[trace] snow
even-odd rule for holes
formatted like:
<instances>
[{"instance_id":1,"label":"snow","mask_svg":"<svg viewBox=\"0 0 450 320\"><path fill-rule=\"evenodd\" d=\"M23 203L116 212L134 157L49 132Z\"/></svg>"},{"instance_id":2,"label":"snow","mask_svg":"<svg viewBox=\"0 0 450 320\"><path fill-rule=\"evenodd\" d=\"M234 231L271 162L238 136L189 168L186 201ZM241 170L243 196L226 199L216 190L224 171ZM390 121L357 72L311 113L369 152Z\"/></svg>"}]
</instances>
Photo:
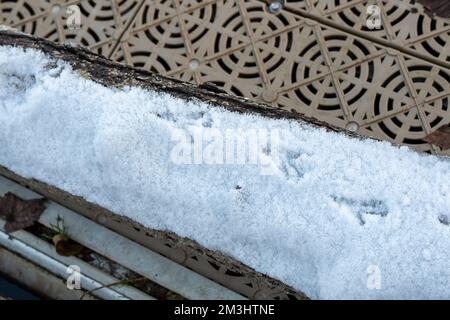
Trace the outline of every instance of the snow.
<instances>
[{"instance_id":1,"label":"snow","mask_svg":"<svg viewBox=\"0 0 450 320\"><path fill-rule=\"evenodd\" d=\"M267 119L253 115L236 114L198 102L186 102L174 97L137 88L110 89L81 77L62 61L52 62L40 52L0 46L0 163L25 177L38 179L80 196L152 228L171 231L197 241L208 248L221 251L260 271L283 281L317 299L351 298L368 299L450 298L450 227L448 223L450 212L450 161L416 153L405 147L395 147L385 142L355 139L292 121ZM260 141L256 152L258 161L233 164L216 155L207 161L198 157L198 140L196 135L200 132L207 147L217 142L216 136L240 137L253 129L270 131L275 138L266 144ZM179 150L189 153L176 159Z\"/></svg>"}]
</instances>

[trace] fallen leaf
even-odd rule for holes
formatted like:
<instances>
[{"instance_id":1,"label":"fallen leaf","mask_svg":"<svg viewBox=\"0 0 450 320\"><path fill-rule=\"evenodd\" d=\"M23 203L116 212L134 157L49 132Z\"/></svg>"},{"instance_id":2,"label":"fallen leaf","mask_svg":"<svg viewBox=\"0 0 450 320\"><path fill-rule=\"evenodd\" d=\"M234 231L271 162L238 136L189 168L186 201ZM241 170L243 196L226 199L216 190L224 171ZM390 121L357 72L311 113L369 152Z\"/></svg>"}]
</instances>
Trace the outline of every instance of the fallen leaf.
<instances>
[{"instance_id":1,"label":"fallen leaf","mask_svg":"<svg viewBox=\"0 0 450 320\"><path fill-rule=\"evenodd\" d=\"M59 255L66 256L71 256L79 254L83 249L83 246L75 242L63 234L58 234L53 237L53 242L55 246L56 251Z\"/></svg>"},{"instance_id":2,"label":"fallen leaf","mask_svg":"<svg viewBox=\"0 0 450 320\"><path fill-rule=\"evenodd\" d=\"M418 0L424 7L427 14L433 16L435 15L446 18L450 17L450 1L448 0Z\"/></svg>"},{"instance_id":3,"label":"fallen leaf","mask_svg":"<svg viewBox=\"0 0 450 320\"><path fill-rule=\"evenodd\" d=\"M444 125L431 134L427 136L424 140L429 143L436 145L444 149L445 150L450 149L450 128L448 125Z\"/></svg>"},{"instance_id":4,"label":"fallen leaf","mask_svg":"<svg viewBox=\"0 0 450 320\"><path fill-rule=\"evenodd\" d=\"M0 217L4 218L6 222L4 227L6 232L8 233L23 229L33 225L40 217L45 208L44 204L47 199L42 199L24 200L9 192L0 199Z\"/></svg>"}]
</instances>

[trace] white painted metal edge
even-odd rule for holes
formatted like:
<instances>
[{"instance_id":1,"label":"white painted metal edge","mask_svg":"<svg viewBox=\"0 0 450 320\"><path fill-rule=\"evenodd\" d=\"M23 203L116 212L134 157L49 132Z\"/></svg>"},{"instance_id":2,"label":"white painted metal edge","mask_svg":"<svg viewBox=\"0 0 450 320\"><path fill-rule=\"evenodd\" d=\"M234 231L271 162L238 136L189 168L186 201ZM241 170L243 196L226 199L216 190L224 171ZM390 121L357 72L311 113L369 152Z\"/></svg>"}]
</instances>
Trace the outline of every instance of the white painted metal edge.
<instances>
[{"instance_id":1,"label":"white painted metal edge","mask_svg":"<svg viewBox=\"0 0 450 320\"><path fill-rule=\"evenodd\" d=\"M80 272L90 278L95 280L105 286L120 282L118 279L106 273L75 257L67 257L57 254L53 246L50 244L27 232L21 230L13 233L11 236L20 241L30 246L66 266L76 266L80 268ZM108 288L132 300L156 300L153 297L129 285L119 285L115 286L111 286ZM2 230L2 221L0 218L0 230Z\"/></svg>"},{"instance_id":2,"label":"white painted metal edge","mask_svg":"<svg viewBox=\"0 0 450 320\"><path fill-rule=\"evenodd\" d=\"M32 291L47 298L58 300L78 300L83 296L83 300L97 300L98 298L88 293L81 290L67 290L66 281L54 275L47 270L33 263L1 246L0 247L0 271L3 275L15 280L19 284Z\"/></svg>"},{"instance_id":3,"label":"white painted metal edge","mask_svg":"<svg viewBox=\"0 0 450 320\"><path fill-rule=\"evenodd\" d=\"M24 243L18 240L1 230L0 231L0 246L6 248L10 251L47 270L56 276L62 279L66 279L69 275L67 271L69 266L65 265ZM93 295L106 300L128 300L128 298L121 294L115 291L105 287L101 288L104 285L88 277L82 273L80 273L81 287L88 291L94 290ZM101 289L96 290L97 288Z\"/></svg>"},{"instance_id":4,"label":"white painted metal edge","mask_svg":"<svg viewBox=\"0 0 450 320\"><path fill-rule=\"evenodd\" d=\"M48 201L46 210L41 216L39 222L48 227L55 224L59 215L64 221L65 225L69 228L68 232L71 238L94 251L99 253L133 271L189 299L197 300L202 299L211 299L226 300L233 299L238 300L245 299L244 297L158 254L88 219L52 201ZM38 194L0 175L0 197L7 192L11 192L24 199L40 198Z\"/></svg>"}]
</instances>

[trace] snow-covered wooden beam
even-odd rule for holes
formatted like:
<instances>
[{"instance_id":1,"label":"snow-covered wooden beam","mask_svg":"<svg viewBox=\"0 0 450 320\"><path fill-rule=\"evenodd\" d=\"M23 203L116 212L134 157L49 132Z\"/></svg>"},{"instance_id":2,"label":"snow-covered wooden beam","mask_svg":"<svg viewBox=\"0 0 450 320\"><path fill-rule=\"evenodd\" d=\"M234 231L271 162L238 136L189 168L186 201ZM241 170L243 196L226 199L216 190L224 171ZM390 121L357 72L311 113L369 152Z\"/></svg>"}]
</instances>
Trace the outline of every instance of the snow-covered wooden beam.
<instances>
[{"instance_id":1,"label":"snow-covered wooden beam","mask_svg":"<svg viewBox=\"0 0 450 320\"><path fill-rule=\"evenodd\" d=\"M246 265L219 252L211 250L200 245L191 239L180 237L176 233L149 229L125 217L121 216L85 199L38 180L21 176L0 164L0 175L29 188L47 198L89 218L151 249L171 258L176 261L242 294L252 297L253 293L258 291L258 298L272 298L276 294L282 297L295 297L299 299L307 298L304 294L281 282L256 271ZM189 101L196 99L239 113L254 113L273 118L285 118L303 121L335 131L341 130L322 122L295 113L273 108L267 105L253 102L244 98L236 97L223 93L212 85L205 85L201 87L171 79L149 72L133 68L116 63L83 48L54 43L44 39L20 33L10 29L2 28L0 32L0 46L10 46L35 49L41 51L51 58L65 60L78 72L84 77L108 87L121 88L125 86L136 86L155 91L168 93L182 99ZM198 269L194 262L188 260L189 256L193 256L203 258L205 262L213 263L221 269L234 274L236 279L243 278L254 286L253 290L243 288L242 281L233 281L232 277L227 277L221 272L215 273L202 267ZM175 251L183 251L186 256L185 260L180 261Z\"/></svg>"},{"instance_id":2,"label":"snow-covered wooden beam","mask_svg":"<svg viewBox=\"0 0 450 320\"><path fill-rule=\"evenodd\" d=\"M198 87L113 63L83 49L54 44L47 41L5 31L0 34L0 146L0 161L2 174L75 211L200 273L248 297L255 298L304 298L300 291L312 298L357 298L361 299L444 298L450 297L449 254L450 160L430 155L422 155L407 148L369 139L358 139L320 122L244 99L226 95L213 86ZM283 281L294 289L261 273ZM236 140L245 141L236 147Z\"/></svg>"}]
</instances>

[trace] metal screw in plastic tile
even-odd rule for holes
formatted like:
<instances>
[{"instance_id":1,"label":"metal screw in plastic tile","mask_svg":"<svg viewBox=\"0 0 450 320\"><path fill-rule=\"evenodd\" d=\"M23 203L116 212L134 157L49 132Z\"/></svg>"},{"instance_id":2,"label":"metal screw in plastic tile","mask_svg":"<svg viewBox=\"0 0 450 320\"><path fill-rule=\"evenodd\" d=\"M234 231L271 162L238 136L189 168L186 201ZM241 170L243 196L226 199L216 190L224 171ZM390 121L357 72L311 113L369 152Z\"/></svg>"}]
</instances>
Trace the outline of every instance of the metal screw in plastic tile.
<instances>
[{"instance_id":1,"label":"metal screw in plastic tile","mask_svg":"<svg viewBox=\"0 0 450 320\"><path fill-rule=\"evenodd\" d=\"M269 3L268 9L270 13L275 14L279 13L282 10L283 6L282 2L278 1L273 1Z\"/></svg>"},{"instance_id":2,"label":"metal screw in plastic tile","mask_svg":"<svg viewBox=\"0 0 450 320\"><path fill-rule=\"evenodd\" d=\"M57 16L61 13L62 9L61 5L55 4L56 5L52 6L51 11L53 16Z\"/></svg>"},{"instance_id":3,"label":"metal screw in plastic tile","mask_svg":"<svg viewBox=\"0 0 450 320\"><path fill-rule=\"evenodd\" d=\"M200 65L200 61L199 60L194 58L195 59L190 60L189 64L189 68L192 70L193 70L197 69Z\"/></svg>"},{"instance_id":4,"label":"metal screw in plastic tile","mask_svg":"<svg viewBox=\"0 0 450 320\"><path fill-rule=\"evenodd\" d=\"M349 122L348 122L346 126L346 130L352 132L357 132L359 129L359 124L357 122L351 121Z\"/></svg>"}]
</instances>

